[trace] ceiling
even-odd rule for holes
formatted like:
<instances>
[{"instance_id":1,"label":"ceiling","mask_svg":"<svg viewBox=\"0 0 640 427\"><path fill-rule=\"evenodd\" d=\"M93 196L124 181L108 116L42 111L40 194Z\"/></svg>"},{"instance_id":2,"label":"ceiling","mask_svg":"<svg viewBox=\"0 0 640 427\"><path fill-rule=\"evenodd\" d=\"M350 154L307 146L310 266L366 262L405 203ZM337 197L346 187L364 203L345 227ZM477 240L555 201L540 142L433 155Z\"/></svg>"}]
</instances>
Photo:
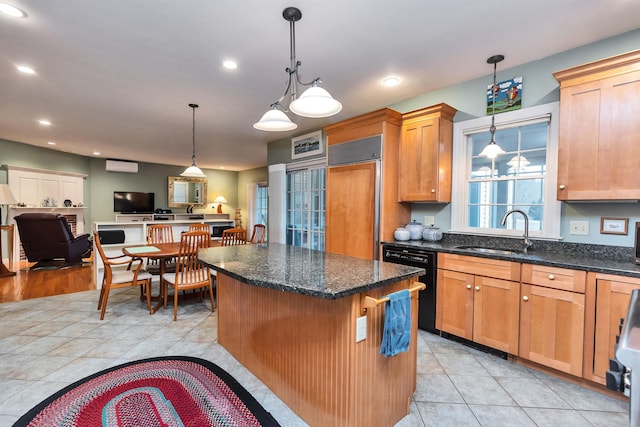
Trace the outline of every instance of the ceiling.
<instances>
[{"instance_id":1,"label":"ceiling","mask_svg":"<svg viewBox=\"0 0 640 427\"><path fill-rule=\"evenodd\" d=\"M493 73L485 58L500 53L506 57L500 68L509 68L634 29L639 26L640 4L637 0L495 0L491 1L377 0L268 0L3 0L23 9L29 17L21 19L0 16L0 101L0 138L90 156L99 151L98 157L187 166L191 163L192 135L192 111L187 104L196 102L196 162L201 168L243 170L267 165L267 142L297 135L443 87ZM257 131L252 126L284 90L289 62L289 24L281 17L284 7L300 7L303 17L296 25L296 52L303 81L322 76L324 88L343 103L342 113L326 119L307 119L288 114L299 126L295 131L280 133ZM390 73L401 78L401 85L388 89L379 82ZM16 65L30 65L37 73L30 76L16 71ZM220 65L224 59L235 59L239 68L230 71ZM53 123L46 128L37 122L44 117Z\"/></svg>"}]
</instances>

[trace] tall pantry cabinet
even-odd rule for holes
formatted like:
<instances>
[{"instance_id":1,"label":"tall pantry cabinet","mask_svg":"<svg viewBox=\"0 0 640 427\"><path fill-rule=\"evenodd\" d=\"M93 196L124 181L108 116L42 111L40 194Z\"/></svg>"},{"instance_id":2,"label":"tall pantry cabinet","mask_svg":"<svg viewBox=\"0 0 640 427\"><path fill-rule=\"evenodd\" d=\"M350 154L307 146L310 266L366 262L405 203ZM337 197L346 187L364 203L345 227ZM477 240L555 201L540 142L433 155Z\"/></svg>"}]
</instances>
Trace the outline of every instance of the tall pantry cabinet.
<instances>
[{"instance_id":1,"label":"tall pantry cabinet","mask_svg":"<svg viewBox=\"0 0 640 427\"><path fill-rule=\"evenodd\" d=\"M566 201L577 200L640 200L640 188L637 184L637 167L640 156L640 90L640 50L555 72L554 77L560 82L560 110L558 156L558 180L557 199Z\"/></svg>"},{"instance_id":2,"label":"tall pantry cabinet","mask_svg":"<svg viewBox=\"0 0 640 427\"><path fill-rule=\"evenodd\" d=\"M402 115L388 107L330 125L324 128L328 149L337 144L344 144L367 138L381 136L382 140L379 171L368 162L348 164L327 168L326 197L326 251L376 260L379 256L379 242L393 240L394 229L410 221L410 206L398 203L398 150Z\"/></svg>"}]
</instances>

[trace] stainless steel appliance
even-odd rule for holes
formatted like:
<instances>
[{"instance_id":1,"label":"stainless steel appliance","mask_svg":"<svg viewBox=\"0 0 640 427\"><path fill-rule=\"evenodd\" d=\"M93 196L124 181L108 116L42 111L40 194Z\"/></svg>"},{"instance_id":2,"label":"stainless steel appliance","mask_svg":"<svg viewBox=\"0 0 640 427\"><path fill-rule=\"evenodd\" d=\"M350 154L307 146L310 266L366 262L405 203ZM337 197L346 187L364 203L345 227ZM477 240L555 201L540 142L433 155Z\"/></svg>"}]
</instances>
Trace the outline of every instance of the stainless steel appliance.
<instances>
[{"instance_id":1,"label":"stainless steel appliance","mask_svg":"<svg viewBox=\"0 0 640 427\"><path fill-rule=\"evenodd\" d=\"M404 246L385 243L382 245L383 251L383 261L412 266L424 268L427 272L417 279L426 285L426 289L419 292L418 328L435 333L439 333L435 325L436 314L437 274L437 253L418 247L408 248Z\"/></svg>"},{"instance_id":2,"label":"stainless steel appliance","mask_svg":"<svg viewBox=\"0 0 640 427\"><path fill-rule=\"evenodd\" d=\"M640 427L640 289L634 289L632 293L626 319L623 324L619 342L615 353L616 357L610 361L611 372L619 371L619 375L620 383L616 382L619 390L630 396L630 404L629 425L632 427ZM607 386L610 386L609 382L610 372L607 372Z\"/></svg>"}]
</instances>

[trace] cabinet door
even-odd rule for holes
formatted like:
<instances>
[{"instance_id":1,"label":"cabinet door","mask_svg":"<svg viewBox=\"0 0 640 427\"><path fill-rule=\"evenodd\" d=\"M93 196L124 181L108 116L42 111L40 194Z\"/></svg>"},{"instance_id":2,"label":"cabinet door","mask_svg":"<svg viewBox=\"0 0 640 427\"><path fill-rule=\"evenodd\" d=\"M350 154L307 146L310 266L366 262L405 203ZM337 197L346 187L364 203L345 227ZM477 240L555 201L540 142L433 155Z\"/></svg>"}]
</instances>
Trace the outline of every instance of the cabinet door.
<instances>
[{"instance_id":1,"label":"cabinet door","mask_svg":"<svg viewBox=\"0 0 640 427\"><path fill-rule=\"evenodd\" d=\"M627 283L623 282L623 277L619 280L598 278L596 281L596 296L595 331L595 342L593 368L593 374L604 379L606 376L606 370L609 369L609 359L614 357L614 346L616 337L619 333L619 328L620 320L626 318L627 313L629 306L630 297L632 290L640 288L638 284Z\"/></svg>"},{"instance_id":2,"label":"cabinet door","mask_svg":"<svg viewBox=\"0 0 640 427\"><path fill-rule=\"evenodd\" d=\"M640 71L636 71L610 78L603 82L603 92L602 109L600 147L603 164L599 165L602 169L608 185L604 191L608 191L610 199L640 199L640 190L637 185L638 171L638 162L640 158L640 120Z\"/></svg>"},{"instance_id":3,"label":"cabinet door","mask_svg":"<svg viewBox=\"0 0 640 427\"><path fill-rule=\"evenodd\" d=\"M558 183L557 200L563 200L580 199L595 187L597 179L600 124L601 90L601 82L591 82L582 85L569 87L561 90L558 156Z\"/></svg>"},{"instance_id":4,"label":"cabinet door","mask_svg":"<svg viewBox=\"0 0 640 427\"><path fill-rule=\"evenodd\" d=\"M440 330L467 339L472 340L473 336L473 298L474 276L469 274L462 273L446 270L438 270L437 308L436 327Z\"/></svg>"},{"instance_id":5,"label":"cabinet door","mask_svg":"<svg viewBox=\"0 0 640 427\"><path fill-rule=\"evenodd\" d=\"M370 162L355 165L334 167L327 168L326 197L326 251L363 258L373 259L374 249L378 247L377 237L375 233L375 188L376 162Z\"/></svg>"},{"instance_id":6,"label":"cabinet door","mask_svg":"<svg viewBox=\"0 0 640 427\"><path fill-rule=\"evenodd\" d=\"M476 276L474 286L473 341L508 353L517 355L518 349L519 319L520 284L515 282Z\"/></svg>"},{"instance_id":7,"label":"cabinet door","mask_svg":"<svg viewBox=\"0 0 640 427\"><path fill-rule=\"evenodd\" d=\"M560 119L558 157L558 184L557 199L562 200L624 200L640 198L640 190L637 185L637 162L640 155L640 145L636 143L640 137L640 122L636 119L640 113L640 71L633 71L611 77L566 87L561 89Z\"/></svg>"},{"instance_id":8,"label":"cabinet door","mask_svg":"<svg viewBox=\"0 0 640 427\"><path fill-rule=\"evenodd\" d=\"M439 198L437 192L438 186L438 164L439 118L430 118L404 125L403 124L400 147L399 190L400 201L435 201Z\"/></svg>"},{"instance_id":9,"label":"cabinet door","mask_svg":"<svg viewBox=\"0 0 640 427\"><path fill-rule=\"evenodd\" d=\"M524 358L549 367L578 376L582 375L585 298L583 294L525 284L521 284L521 291L520 348L519 355Z\"/></svg>"}]
</instances>

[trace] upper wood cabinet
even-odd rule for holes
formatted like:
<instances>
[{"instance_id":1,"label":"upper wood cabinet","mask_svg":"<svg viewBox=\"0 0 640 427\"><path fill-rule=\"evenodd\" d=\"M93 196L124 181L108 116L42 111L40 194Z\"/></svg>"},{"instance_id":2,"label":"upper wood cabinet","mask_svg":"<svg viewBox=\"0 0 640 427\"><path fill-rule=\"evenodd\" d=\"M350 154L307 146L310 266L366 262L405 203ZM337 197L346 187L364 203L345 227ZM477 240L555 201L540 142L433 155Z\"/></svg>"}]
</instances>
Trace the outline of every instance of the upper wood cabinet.
<instances>
[{"instance_id":1,"label":"upper wood cabinet","mask_svg":"<svg viewBox=\"0 0 640 427\"><path fill-rule=\"evenodd\" d=\"M637 183L637 167L640 156L640 119L640 50L554 73L554 77L560 82L560 105L557 200L640 200L640 187Z\"/></svg>"},{"instance_id":2,"label":"upper wood cabinet","mask_svg":"<svg viewBox=\"0 0 640 427\"><path fill-rule=\"evenodd\" d=\"M402 128L400 145L398 186L399 190L399 202L451 202L451 196L452 132L453 128L452 120L457 110L446 104L440 104L403 114L402 119Z\"/></svg>"}]
</instances>

